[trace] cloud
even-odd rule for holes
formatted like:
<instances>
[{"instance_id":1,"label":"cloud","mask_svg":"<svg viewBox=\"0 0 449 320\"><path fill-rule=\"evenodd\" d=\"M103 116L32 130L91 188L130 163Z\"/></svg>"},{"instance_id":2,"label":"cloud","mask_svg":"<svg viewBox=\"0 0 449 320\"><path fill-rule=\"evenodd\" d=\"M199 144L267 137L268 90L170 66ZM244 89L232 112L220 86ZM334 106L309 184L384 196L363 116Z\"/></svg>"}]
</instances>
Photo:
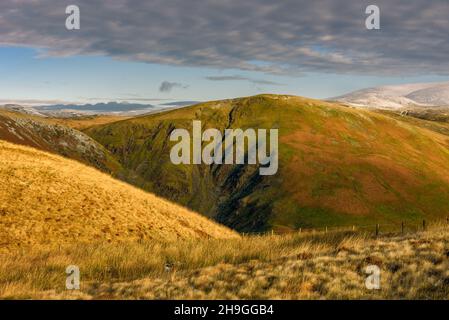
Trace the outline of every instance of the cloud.
<instances>
[{"instance_id":1,"label":"cloud","mask_svg":"<svg viewBox=\"0 0 449 320\"><path fill-rule=\"evenodd\" d=\"M447 39L449 2L444 0L375 0L381 11L381 30L365 30L365 9L373 1L322 0L318 1L298 0L269 1L265 0L230 0L226 1L208 0L189 1L181 0L155 0L149 1L125 0L76 0L81 12L81 30L69 31L65 29L65 6L73 4L73 0L43 0L37 1L15 0L1 0L0 5L0 45L17 46L31 46L39 49L40 56L105 55L115 59L184 66L199 66L223 69L258 71L275 74L300 74L306 72L316 72L387 75L430 74L449 75L449 43Z\"/></svg>"},{"instance_id":2,"label":"cloud","mask_svg":"<svg viewBox=\"0 0 449 320\"><path fill-rule=\"evenodd\" d=\"M160 93L161 92L167 93L170 92L175 88L184 88L184 89L188 87L187 85L184 85L180 83L174 82L163 81L160 86L159 89Z\"/></svg>"},{"instance_id":3,"label":"cloud","mask_svg":"<svg viewBox=\"0 0 449 320\"><path fill-rule=\"evenodd\" d=\"M204 77L208 80L213 81L247 81L254 84L267 85L273 85L277 86L279 85L283 85L283 84L271 81L266 80L254 79L252 78L235 75L236 76L212 76Z\"/></svg>"}]
</instances>

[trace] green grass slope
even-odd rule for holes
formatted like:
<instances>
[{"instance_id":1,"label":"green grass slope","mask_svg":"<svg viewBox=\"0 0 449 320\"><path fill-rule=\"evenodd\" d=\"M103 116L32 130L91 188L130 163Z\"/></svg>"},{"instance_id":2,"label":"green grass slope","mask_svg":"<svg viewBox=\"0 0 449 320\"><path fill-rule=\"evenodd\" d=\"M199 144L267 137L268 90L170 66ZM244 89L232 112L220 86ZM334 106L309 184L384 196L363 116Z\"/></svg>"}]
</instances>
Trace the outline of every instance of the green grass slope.
<instances>
[{"instance_id":1,"label":"green grass slope","mask_svg":"<svg viewBox=\"0 0 449 320\"><path fill-rule=\"evenodd\" d=\"M292 96L262 95L245 98L210 102L159 114L144 116L90 128L84 131L106 147L129 172L126 180L145 189L189 207L240 231L290 230L302 227L357 225L376 223L397 223L403 220L417 221L423 218L431 219L447 215L449 211L449 139L446 135L398 118L370 111L350 108L331 103ZM256 165L173 165L169 159L170 150L174 143L169 141L170 132L176 128L191 129L193 119L201 120L204 128L216 128L222 131L226 128L279 128L279 170L275 176L260 176Z\"/></svg>"}]
</instances>

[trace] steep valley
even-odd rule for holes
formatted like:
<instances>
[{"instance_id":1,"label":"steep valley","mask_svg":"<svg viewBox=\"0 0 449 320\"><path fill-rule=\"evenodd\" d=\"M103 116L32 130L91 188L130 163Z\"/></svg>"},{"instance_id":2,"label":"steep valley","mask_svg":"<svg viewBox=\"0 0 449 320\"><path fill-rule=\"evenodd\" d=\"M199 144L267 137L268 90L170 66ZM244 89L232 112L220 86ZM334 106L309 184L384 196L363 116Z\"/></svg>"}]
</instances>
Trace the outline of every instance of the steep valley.
<instances>
[{"instance_id":1,"label":"steep valley","mask_svg":"<svg viewBox=\"0 0 449 320\"><path fill-rule=\"evenodd\" d=\"M84 131L108 149L128 172L126 181L195 210L239 231L248 232L274 230L281 232L310 227L396 223L403 221L419 221L424 218L435 219L446 215L449 210L449 141L446 134L427 128L419 119L417 124L401 118L375 112L347 107L338 104L292 96L262 95L252 97L210 102L153 115L143 116L89 128ZM175 127L190 130L194 119L201 120L204 128L216 128L222 132L227 128L279 128L279 172L273 176L259 176L257 165L174 165L169 159L170 149L175 144L168 139Z\"/></svg>"}]
</instances>

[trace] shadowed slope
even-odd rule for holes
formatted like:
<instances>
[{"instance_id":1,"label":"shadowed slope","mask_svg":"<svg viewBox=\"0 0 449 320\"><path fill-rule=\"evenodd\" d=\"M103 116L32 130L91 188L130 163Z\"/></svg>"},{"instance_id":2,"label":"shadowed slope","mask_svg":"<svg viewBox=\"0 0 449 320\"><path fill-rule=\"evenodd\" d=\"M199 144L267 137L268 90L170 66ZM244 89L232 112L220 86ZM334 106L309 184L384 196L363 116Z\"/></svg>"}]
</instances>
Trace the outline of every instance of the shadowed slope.
<instances>
[{"instance_id":1,"label":"shadowed slope","mask_svg":"<svg viewBox=\"0 0 449 320\"><path fill-rule=\"evenodd\" d=\"M106 172L120 176L123 170L120 165L108 151L101 145L83 133L60 123L70 124L70 120L44 118L32 115L0 110L0 139L54 153L73 159L77 160ZM71 120L77 125L81 125L82 120L77 121ZM113 121L113 119L106 120Z\"/></svg>"}]
</instances>

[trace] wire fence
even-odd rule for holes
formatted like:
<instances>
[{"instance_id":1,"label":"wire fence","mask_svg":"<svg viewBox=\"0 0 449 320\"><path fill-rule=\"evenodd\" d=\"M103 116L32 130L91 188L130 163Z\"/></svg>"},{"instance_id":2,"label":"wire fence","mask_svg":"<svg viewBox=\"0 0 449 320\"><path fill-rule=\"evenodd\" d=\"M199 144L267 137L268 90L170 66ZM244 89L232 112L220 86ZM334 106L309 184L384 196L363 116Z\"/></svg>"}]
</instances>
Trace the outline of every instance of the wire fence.
<instances>
[{"instance_id":1,"label":"wire fence","mask_svg":"<svg viewBox=\"0 0 449 320\"><path fill-rule=\"evenodd\" d=\"M256 232L242 233L243 236L259 236L274 235L298 233L311 234L318 233L322 234L325 233L348 232L371 234L375 236L397 234L415 233L421 231L426 231L430 225L440 225L449 226L449 216L442 220L435 220L429 221L424 219L418 222L416 221L403 221L396 223L389 223L362 225L331 226L326 226L318 228L300 228L291 231L277 232L273 230L264 232Z\"/></svg>"}]
</instances>

